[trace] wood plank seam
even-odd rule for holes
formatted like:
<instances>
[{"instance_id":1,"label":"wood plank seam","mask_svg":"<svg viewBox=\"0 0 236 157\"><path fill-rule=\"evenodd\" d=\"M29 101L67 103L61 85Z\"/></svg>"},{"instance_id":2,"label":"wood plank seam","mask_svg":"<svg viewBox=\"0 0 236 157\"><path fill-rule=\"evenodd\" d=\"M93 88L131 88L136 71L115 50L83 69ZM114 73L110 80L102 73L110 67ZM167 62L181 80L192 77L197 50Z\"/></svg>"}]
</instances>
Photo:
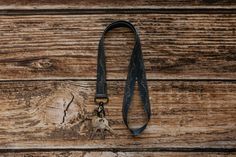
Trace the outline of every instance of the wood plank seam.
<instances>
[{"instance_id":1,"label":"wood plank seam","mask_svg":"<svg viewBox=\"0 0 236 157\"><path fill-rule=\"evenodd\" d=\"M232 7L234 8L184 8L180 9L176 8L164 8L152 9L148 8L132 9L44 9L30 10L32 9L26 10L9 10L11 9L1 10L0 8L0 15L18 16L37 15L81 15L102 14L136 14L138 13L151 14L155 13L160 14L206 14L215 14L219 13L224 14L236 14L236 7Z\"/></svg>"},{"instance_id":2,"label":"wood plank seam","mask_svg":"<svg viewBox=\"0 0 236 157\"><path fill-rule=\"evenodd\" d=\"M224 148L220 147L216 148L200 148L196 147L188 148L189 147L183 148L174 147L166 148L157 147L155 148L142 148L144 149L137 148L139 149L131 148L88 148L84 149L80 148L47 148L49 149L41 148L27 148L13 149L15 148L8 149L0 148L0 153L10 153L29 152L52 152L71 151L79 151L100 152L108 151L115 152L176 152L174 153L180 152L184 152L188 153L195 152L205 152L212 153L216 152L227 153L231 153L236 152L236 148Z\"/></svg>"}]
</instances>

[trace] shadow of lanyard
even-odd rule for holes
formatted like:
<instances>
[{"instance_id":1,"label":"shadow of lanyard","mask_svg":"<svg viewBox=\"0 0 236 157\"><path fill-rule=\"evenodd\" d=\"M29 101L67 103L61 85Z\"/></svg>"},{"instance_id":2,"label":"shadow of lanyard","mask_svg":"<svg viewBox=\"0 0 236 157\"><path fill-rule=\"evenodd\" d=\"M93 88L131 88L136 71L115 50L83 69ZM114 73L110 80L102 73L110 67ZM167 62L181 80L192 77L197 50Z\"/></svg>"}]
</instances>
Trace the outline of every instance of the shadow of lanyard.
<instances>
[{"instance_id":1,"label":"shadow of lanyard","mask_svg":"<svg viewBox=\"0 0 236 157\"><path fill-rule=\"evenodd\" d=\"M135 36L135 43L128 67L128 73L125 87L124 92L123 103L122 110L123 120L128 129L129 129L134 136L138 135L145 129L147 125L151 115L150 106L146 76L143 58L141 48L140 39L136 30L132 24L126 21L116 21L107 26L107 27L104 31L99 42L98 50L97 67L97 75L96 90L95 101L99 106L103 108L102 112L105 117L105 113L103 105L104 104L108 103L106 76L105 53L104 50L104 37L106 33L115 28L121 27L125 27L131 29ZM135 129L129 127L128 122L128 111L131 104L132 96L133 96L135 83L137 81L138 84L139 94L141 98L142 103L147 119L144 125L139 128L135 128Z\"/></svg>"}]
</instances>

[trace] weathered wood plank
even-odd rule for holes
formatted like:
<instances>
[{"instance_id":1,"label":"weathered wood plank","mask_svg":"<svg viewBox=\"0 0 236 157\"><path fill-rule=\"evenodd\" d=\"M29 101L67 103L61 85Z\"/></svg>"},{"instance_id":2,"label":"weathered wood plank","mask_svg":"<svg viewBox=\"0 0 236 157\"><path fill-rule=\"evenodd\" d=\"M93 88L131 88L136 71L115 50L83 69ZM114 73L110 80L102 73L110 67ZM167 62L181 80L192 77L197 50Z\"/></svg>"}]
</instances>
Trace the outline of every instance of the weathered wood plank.
<instances>
[{"instance_id":1,"label":"weathered wood plank","mask_svg":"<svg viewBox=\"0 0 236 157\"><path fill-rule=\"evenodd\" d=\"M236 6L236 2L233 0L157 0L159 1L153 0L128 0L130 1L120 0L119 3L118 3L112 0L102 0L98 1L94 0L79 0L81 1L73 0L60 0L56 1L48 0L40 0L36 1L32 0L20 0L22 1L14 0L1 0L0 3L0 10L7 9L61 9L96 9L119 8L133 8L131 9L140 8L235 8Z\"/></svg>"},{"instance_id":2,"label":"weathered wood plank","mask_svg":"<svg viewBox=\"0 0 236 157\"><path fill-rule=\"evenodd\" d=\"M236 153L230 152L232 153L212 152L105 152L95 152L75 151L60 151L58 152L29 152L9 153L4 153L0 154L1 157L46 157L44 156L51 157L190 157L188 156L195 157L200 157L198 156L205 157L223 157L227 156L228 157L232 157L236 155Z\"/></svg>"},{"instance_id":3,"label":"weathered wood plank","mask_svg":"<svg viewBox=\"0 0 236 157\"><path fill-rule=\"evenodd\" d=\"M68 78L85 79L95 79L96 73L96 65L97 47L100 36L106 25L115 20L121 19L130 21L136 26L140 33L147 72L148 79L236 79L236 36L235 32L236 24L236 14L141 14L116 14L108 15L63 15L13 16L0 16L0 79L12 80L16 79L64 79ZM108 75L108 79L126 79L128 61L130 56L133 45L133 37L130 31L126 29L118 29L108 34L106 42Z\"/></svg>"},{"instance_id":4,"label":"weathered wood plank","mask_svg":"<svg viewBox=\"0 0 236 157\"><path fill-rule=\"evenodd\" d=\"M107 117L110 121L112 126L119 136L114 137L108 134L106 140L94 139L89 139L88 134L89 120L81 122L81 118L90 115L94 108L95 81L18 81L14 82L0 82L0 119L1 123L0 128L0 146L2 149L57 148L65 148L100 149L98 148L114 149L125 148L141 150L147 148L230 148L236 148L236 82L232 81L222 82L208 81L149 81L149 87L150 99L152 106L152 117L148 127L139 137L132 137L124 125L122 119L121 109L124 81L109 81L108 86L110 98L110 103L106 107L108 111ZM130 114L132 126L140 125L144 119L136 88L133 103L134 105L131 109ZM73 101L70 105L66 111L66 109L73 96L74 95ZM83 123L85 128L81 129Z\"/></svg>"}]
</instances>

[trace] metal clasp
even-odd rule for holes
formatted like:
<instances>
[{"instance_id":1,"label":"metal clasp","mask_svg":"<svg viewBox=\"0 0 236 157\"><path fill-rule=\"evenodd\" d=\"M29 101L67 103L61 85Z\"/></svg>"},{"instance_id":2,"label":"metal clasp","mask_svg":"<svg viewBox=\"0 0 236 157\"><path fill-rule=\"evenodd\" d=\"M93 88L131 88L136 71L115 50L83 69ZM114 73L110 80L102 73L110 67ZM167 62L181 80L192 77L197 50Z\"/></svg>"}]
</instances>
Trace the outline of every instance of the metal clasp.
<instances>
[{"instance_id":1,"label":"metal clasp","mask_svg":"<svg viewBox=\"0 0 236 157\"><path fill-rule=\"evenodd\" d=\"M95 103L99 104L100 103L107 104L109 101L110 100L106 97L102 98L104 97L100 98L96 98L96 96L94 100L95 102Z\"/></svg>"},{"instance_id":2,"label":"metal clasp","mask_svg":"<svg viewBox=\"0 0 236 157\"><path fill-rule=\"evenodd\" d=\"M96 104L98 104L98 107L96 111L97 112L97 116L101 118L105 117L105 113L104 104L107 104L109 100L107 97L95 97L94 101L95 101Z\"/></svg>"},{"instance_id":3,"label":"metal clasp","mask_svg":"<svg viewBox=\"0 0 236 157\"><path fill-rule=\"evenodd\" d=\"M105 117L105 111L104 104L101 102L100 102L98 107L97 110L97 116L101 118Z\"/></svg>"}]
</instances>

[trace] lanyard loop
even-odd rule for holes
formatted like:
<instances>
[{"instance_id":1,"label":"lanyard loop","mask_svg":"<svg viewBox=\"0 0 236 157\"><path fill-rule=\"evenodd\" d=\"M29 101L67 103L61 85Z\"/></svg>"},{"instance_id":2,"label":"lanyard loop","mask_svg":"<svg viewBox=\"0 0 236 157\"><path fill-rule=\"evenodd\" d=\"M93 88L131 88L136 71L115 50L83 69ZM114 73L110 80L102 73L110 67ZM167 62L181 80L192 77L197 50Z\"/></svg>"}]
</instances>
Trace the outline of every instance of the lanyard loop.
<instances>
[{"instance_id":1,"label":"lanyard loop","mask_svg":"<svg viewBox=\"0 0 236 157\"><path fill-rule=\"evenodd\" d=\"M128 73L124 93L122 110L123 120L124 122L127 127L131 132L135 136L140 134L146 127L150 119L151 113L149 98L146 76L144 64L139 36L135 28L130 22L124 21L116 21L107 26L107 27L104 31L99 42L98 50L97 67L97 74L96 91L95 102L99 104L100 103L104 103L102 104L108 103L107 89L106 76L106 66L105 61L104 42L105 34L111 30L115 28L122 27L126 27L130 29L131 29L135 36L135 42L130 61L128 68ZM147 121L146 122L142 127L134 129L131 129L128 124L128 111L131 104L131 102L134 90L135 83L137 80L139 92L141 99L144 111L145 111L147 117Z\"/></svg>"}]
</instances>

